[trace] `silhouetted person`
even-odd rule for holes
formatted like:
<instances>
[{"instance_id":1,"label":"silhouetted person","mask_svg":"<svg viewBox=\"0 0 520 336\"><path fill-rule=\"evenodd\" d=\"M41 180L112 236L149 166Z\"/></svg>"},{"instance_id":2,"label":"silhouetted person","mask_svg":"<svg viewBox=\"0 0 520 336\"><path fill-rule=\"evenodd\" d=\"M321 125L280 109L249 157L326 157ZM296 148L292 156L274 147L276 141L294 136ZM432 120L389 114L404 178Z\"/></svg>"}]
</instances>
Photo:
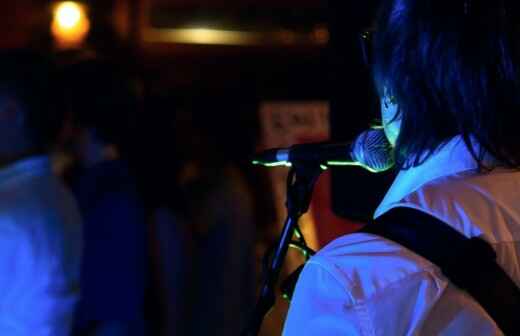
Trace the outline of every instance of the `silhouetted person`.
<instances>
[{"instance_id":1,"label":"silhouetted person","mask_svg":"<svg viewBox=\"0 0 520 336\"><path fill-rule=\"evenodd\" d=\"M153 194L156 207L154 214L160 279L166 320L163 327L163 335L238 335L249 310L254 302L255 280L254 236L256 230L252 194L244 175L231 159L247 140L239 136L240 146L232 146L223 139L238 140L234 135L243 131L233 124L226 123L231 119L225 109L237 109L231 104L224 104L211 95L198 95L190 99L185 98L175 105L176 111L163 117L154 116L153 122L161 120L161 127L154 127L158 135L155 144L147 147L156 151L150 167L155 177ZM170 108L175 104L167 103Z\"/></svg>"},{"instance_id":2,"label":"silhouetted person","mask_svg":"<svg viewBox=\"0 0 520 336\"><path fill-rule=\"evenodd\" d=\"M50 61L29 51L10 51L0 53L0 294L0 335L26 335L69 336L75 306L79 297L79 280L81 248L81 220L75 201L59 179L53 175L47 154L53 147L62 127L63 115L57 99L59 93L55 81L55 69Z\"/></svg>"},{"instance_id":3,"label":"silhouetted person","mask_svg":"<svg viewBox=\"0 0 520 336\"><path fill-rule=\"evenodd\" d=\"M147 233L144 207L138 194L135 179L124 154L125 144L137 103L136 93L133 83L125 73L108 63L90 59L71 66L66 71L65 77L70 81L67 89L69 105L76 126L75 153L79 166L72 179L74 193L78 200L85 223L85 249L82 276L83 289L78 311L76 329L79 335L141 335L145 334L144 315L144 305L147 251L146 247Z\"/></svg>"}]
</instances>

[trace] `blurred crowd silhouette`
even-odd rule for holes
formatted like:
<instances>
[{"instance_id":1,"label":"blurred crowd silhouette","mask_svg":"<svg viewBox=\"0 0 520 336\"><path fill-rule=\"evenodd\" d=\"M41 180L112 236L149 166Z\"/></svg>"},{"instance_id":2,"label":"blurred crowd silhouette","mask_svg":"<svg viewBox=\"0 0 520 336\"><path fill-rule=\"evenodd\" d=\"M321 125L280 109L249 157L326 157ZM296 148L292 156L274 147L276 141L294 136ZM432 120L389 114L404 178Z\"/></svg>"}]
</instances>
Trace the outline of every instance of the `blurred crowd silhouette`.
<instances>
[{"instance_id":1,"label":"blurred crowd silhouette","mask_svg":"<svg viewBox=\"0 0 520 336\"><path fill-rule=\"evenodd\" d=\"M35 335L238 335L254 303L258 279L256 249L264 235L263 224L272 221L272 211L264 176L247 166L249 157L255 151L258 101L249 91L183 93L179 92L151 92L138 75L118 62L90 53L71 53L54 58L27 50L13 50L0 52L0 134L0 208L0 240L10 243L1 245L0 258L9 258L13 253L27 261L11 265L10 273L19 277L11 294L0 294L0 335L26 329ZM27 247L25 252L14 246L13 234ZM2 309L13 313L6 316Z\"/></svg>"}]
</instances>

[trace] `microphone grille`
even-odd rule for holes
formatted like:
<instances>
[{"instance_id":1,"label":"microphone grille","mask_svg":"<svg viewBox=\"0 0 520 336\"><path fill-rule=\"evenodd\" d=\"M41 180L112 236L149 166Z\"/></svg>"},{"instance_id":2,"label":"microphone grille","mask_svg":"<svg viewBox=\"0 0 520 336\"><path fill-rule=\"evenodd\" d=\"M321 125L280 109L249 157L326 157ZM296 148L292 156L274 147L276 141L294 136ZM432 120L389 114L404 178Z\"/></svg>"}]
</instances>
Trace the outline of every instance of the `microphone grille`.
<instances>
[{"instance_id":1,"label":"microphone grille","mask_svg":"<svg viewBox=\"0 0 520 336\"><path fill-rule=\"evenodd\" d=\"M352 158L359 163L365 168L373 172L383 172L390 169L394 166L394 159L392 153L392 146L388 141L384 132L382 129L370 129L359 135L354 141L352 145Z\"/></svg>"}]
</instances>

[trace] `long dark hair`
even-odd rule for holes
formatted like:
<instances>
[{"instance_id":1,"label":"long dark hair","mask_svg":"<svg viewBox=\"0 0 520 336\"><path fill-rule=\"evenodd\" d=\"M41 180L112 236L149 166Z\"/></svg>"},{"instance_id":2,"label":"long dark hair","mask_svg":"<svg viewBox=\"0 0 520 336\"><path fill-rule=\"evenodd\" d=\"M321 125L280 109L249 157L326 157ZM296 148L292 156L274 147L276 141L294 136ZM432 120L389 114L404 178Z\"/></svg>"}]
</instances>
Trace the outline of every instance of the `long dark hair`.
<instances>
[{"instance_id":1,"label":"long dark hair","mask_svg":"<svg viewBox=\"0 0 520 336\"><path fill-rule=\"evenodd\" d=\"M495 157L503 167L520 168L520 100L519 65L516 60L519 55L517 27L513 25L516 8L512 8L514 1L492 0L384 0L378 18L373 48L373 75L378 90L394 97L399 106L397 118L402 122L396 145L396 160L402 168L419 165L440 147L455 136L461 135L480 168L484 168L483 159L486 152ZM474 138L481 146L474 146Z\"/></svg>"}]
</instances>

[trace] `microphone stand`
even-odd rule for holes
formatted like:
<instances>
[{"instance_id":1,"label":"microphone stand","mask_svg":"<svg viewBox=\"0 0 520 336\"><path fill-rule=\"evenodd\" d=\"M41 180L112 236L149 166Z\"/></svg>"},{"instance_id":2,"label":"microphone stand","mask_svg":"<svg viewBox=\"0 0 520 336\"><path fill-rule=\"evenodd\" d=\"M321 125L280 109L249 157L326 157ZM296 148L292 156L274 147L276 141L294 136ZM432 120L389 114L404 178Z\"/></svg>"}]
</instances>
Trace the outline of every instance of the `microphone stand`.
<instances>
[{"instance_id":1,"label":"microphone stand","mask_svg":"<svg viewBox=\"0 0 520 336\"><path fill-rule=\"evenodd\" d=\"M247 327L241 334L243 336L254 336L258 335L263 321L266 315L270 312L276 301L275 287L279 277L284 260L296 229L298 225L299 218L308 211L312 197L312 193L316 182L318 178L325 168L320 162L300 162L298 161L293 163L288 175L287 182L287 198L286 202L287 216L282 232L279 238L275 252L265 275L261 289L259 298Z\"/></svg>"}]
</instances>

